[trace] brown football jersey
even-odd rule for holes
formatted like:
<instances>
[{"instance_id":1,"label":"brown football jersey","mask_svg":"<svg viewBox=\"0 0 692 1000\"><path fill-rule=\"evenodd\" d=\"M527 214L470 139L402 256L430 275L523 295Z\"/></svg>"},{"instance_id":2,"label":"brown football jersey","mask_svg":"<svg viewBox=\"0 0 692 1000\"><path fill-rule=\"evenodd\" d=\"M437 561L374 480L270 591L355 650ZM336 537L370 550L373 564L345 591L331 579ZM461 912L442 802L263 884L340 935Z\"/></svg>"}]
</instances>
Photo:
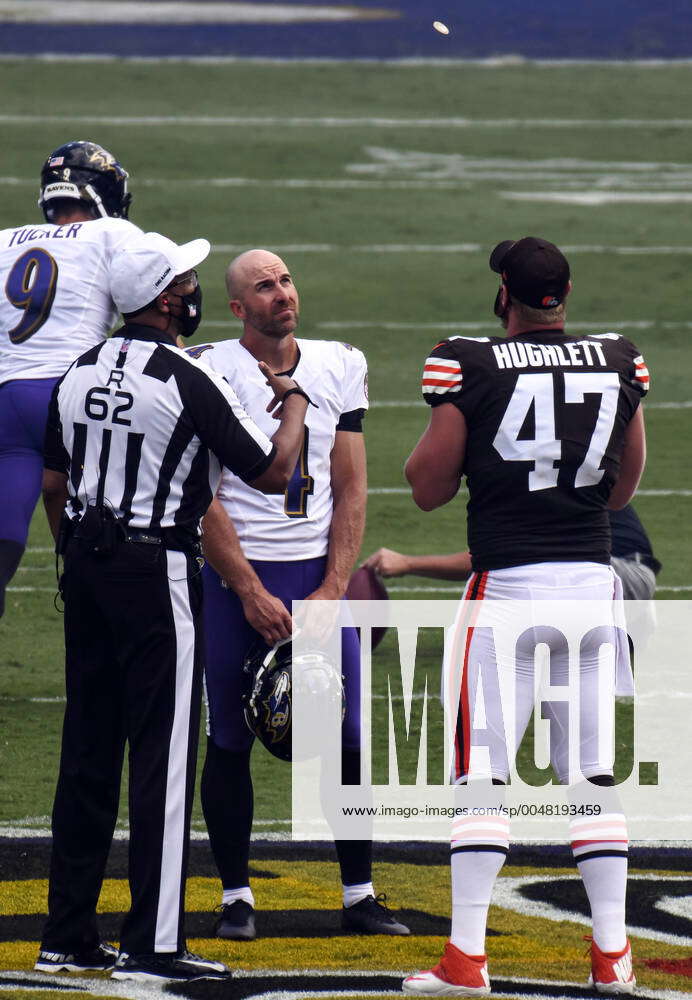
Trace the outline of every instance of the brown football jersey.
<instances>
[{"instance_id":1,"label":"brown football jersey","mask_svg":"<svg viewBox=\"0 0 692 1000\"><path fill-rule=\"evenodd\" d=\"M527 332L513 337L451 337L436 346L426 362L422 380L423 397L431 407L451 403L465 415L468 431L464 471L468 485L468 542L476 571L550 561L581 561L610 562L610 535L606 505L618 472L625 429L650 384L647 368L640 352L630 341L614 333L578 337L552 330Z\"/></svg>"}]
</instances>

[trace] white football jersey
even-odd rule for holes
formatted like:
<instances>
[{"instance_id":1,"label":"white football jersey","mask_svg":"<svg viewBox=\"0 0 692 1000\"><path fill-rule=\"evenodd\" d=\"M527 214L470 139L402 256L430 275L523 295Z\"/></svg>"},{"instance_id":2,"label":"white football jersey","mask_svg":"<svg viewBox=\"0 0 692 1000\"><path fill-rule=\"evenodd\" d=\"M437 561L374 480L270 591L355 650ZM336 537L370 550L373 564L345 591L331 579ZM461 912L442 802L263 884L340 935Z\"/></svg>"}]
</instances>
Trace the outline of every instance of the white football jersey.
<instances>
[{"instance_id":1,"label":"white football jersey","mask_svg":"<svg viewBox=\"0 0 692 1000\"><path fill-rule=\"evenodd\" d=\"M117 311L110 295L108 273L113 250L142 231L128 221L114 218L100 219L63 224L41 223L0 231L0 383L14 379L34 379L61 376L77 357L105 338L116 321Z\"/></svg>"},{"instance_id":2,"label":"white football jersey","mask_svg":"<svg viewBox=\"0 0 692 1000\"><path fill-rule=\"evenodd\" d=\"M300 355L293 377L319 407L307 406L304 443L291 482L283 495L265 495L253 489L225 469L217 495L235 525L246 558L268 561L295 561L326 555L333 507L330 468L330 459L339 420L343 414L368 407L366 359L360 350L338 342L297 339ZM278 423L265 409L273 396L252 354L235 339L191 349L194 355L225 377L256 424L271 438Z\"/></svg>"}]
</instances>

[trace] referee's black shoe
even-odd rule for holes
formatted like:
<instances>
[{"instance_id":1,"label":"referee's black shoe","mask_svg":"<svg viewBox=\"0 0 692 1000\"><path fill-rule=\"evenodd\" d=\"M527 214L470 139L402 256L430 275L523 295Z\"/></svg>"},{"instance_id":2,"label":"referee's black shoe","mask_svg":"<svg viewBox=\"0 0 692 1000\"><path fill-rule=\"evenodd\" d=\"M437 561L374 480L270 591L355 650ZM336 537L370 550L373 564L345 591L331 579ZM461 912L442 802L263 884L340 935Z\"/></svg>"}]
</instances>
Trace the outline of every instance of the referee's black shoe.
<instances>
[{"instance_id":1,"label":"referee's black shoe","mask_svg":"<svg viewBox=\"0 0 692 1000\"><path fill-rule=\"evenodd\" d=\"M355 904L342 908L342 926L343 930L350 933L363 934L410 935L410 929L405 925L397 921L392 913L385 904L386 900L385 894L381 894L376 897L369 895Z\"/></svg>"},{"instance_id":2,"label":"referee's black shoe","mask_svg":"<svg viewBox=\"0 0 692 1000\"><path fill-rule=\"evenodd\" d=\"M38 971L53 973L63 971L77 972L92 971L107 971L113 968L118 955L118 949L107 943L101 943L91 949L68 954L41 950L33 968Z\"/></svg>"},{"instance_id":3,"label":"referee's black shoe","mask_svg":"<svg viewBox=\"0 0 692 1000\"><path fill-rule=\"evenodd\" d=\"M229 940L249 941L256 939L255 913L254 908L246 901L241 898L229 904L222 904L220 908L220 914L214 926L214 932L217 937Z\"/></svg>"},{"instance_id":4,"label":"referee's black shoe","mask_svg":"<svg viewBox=\"0 0 692 1000\"><path fill-rule=\"evenodd\" d=\"M186 951L181 953L155 953L131 955L123 951L119 954L111 975L114 980L131 980L143 982L165 982L169 981L188 982L200 979L227 980L232 976L230 970L222 963L200 957Z\"/></svg>"}]
</instances>

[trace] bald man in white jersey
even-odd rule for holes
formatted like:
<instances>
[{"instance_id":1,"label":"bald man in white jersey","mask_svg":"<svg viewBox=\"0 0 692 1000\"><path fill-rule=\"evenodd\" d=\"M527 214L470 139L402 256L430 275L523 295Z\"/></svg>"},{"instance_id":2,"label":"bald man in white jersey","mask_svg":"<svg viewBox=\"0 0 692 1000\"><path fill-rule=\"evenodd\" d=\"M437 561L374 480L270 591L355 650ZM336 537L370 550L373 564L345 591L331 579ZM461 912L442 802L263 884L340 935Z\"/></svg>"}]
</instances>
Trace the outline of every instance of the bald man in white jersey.
<instances>
[{"instance_id":1,"label":"bald man in white jersey","mask_svg":"<svg viewBox=\"0 0 692 1000\"><path fill-rule=\"evenodd\" d=\"M290 601L308 599L337 600L343 597L363 538L366 498L366 467L362 420L368 405L366 357L348 344L295 338L299 312L299 296L285 262L267 250L251 250L237 257L228 268L227 283L231 311L243 324L242 338L189 349L229 381L249 414L264 428L272 425L264 379L256 378L257 361L266 361L276 372L291 373L316 405L307 407L303 448L287 490L283 496L258 497L234 476L225 476L204 522L204 550L211 567L204 570L207 653L206 679L210 732L202 783L202 805L223 887L222 910L215 932L221 937L244 940L256 937L254 899L249 883L248 866L253 804L250 757L254 737L243 721L243 663L248 648L261 637L270 645L291 635ZM409 934L375 895L372 882L372 844L368 841L337 841L336 846L343 886L342 926L349 932L362 933ZM346 699L342 738L344 783L360 782L359 647L355 629L343 632L342 659Z\"/></svg>"}]
</instances>

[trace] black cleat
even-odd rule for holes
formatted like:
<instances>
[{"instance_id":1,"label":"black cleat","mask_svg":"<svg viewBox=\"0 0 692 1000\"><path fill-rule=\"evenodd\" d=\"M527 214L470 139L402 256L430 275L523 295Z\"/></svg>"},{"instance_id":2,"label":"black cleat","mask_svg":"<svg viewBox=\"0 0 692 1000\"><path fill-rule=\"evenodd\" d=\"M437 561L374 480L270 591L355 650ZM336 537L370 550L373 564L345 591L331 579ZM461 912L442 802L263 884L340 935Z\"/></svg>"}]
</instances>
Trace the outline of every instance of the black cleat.
<instances>
[{"instance_id":1,"label":"black cleat","mask_svg":"<svg viewBox=\"0 0 692 1000\"><path fill-rule=\"evenodd\" d=\"M229 904L222 904L220 908L220 915L213 929L216 936L224 939L246 941L256 939L255 911L249 903L241 898Z\"/></svg>"},{"instance_id":2,"label":"black cleat","mask_svg":"<svg viewBox=\"0 0 692 1000\"><path fill-rule=\"evenodd\" d=\"M365 934L409 935L410 931L407 926L397 921L386 905L386 897L383 893L375 897L369 895L357 903L342 909L342 929L350 933Z\"/></svg>"},{"instance_id":3,"label":"black cleat","mask_svg":"<svg viewBox=\"0 0 692 1000\"><path fill-rule=\"evenodd\" d=\"M118 955L118 949L108 943L101 943L92 949L85 951L68 954L41 950L33 968L38 971L53 973L63 971L77 972L90 971L107 971L113 968Z\"/></svg>"},{"instance_id":4,"label":"black cleat","mask_svg":"<svg viewBox=\"0 0 692 1000\"><path fill-rule=\"evenodd\" d=\"M171 953L155 953L132 955L123 952L119 954L111 975L114 980L130 980L144 982L164 982L169 981L188 982L200 979L227 980L232 976L230 970L222 963L200 957L186 951L179 954Z\"/></svg>"}]
</instances>

